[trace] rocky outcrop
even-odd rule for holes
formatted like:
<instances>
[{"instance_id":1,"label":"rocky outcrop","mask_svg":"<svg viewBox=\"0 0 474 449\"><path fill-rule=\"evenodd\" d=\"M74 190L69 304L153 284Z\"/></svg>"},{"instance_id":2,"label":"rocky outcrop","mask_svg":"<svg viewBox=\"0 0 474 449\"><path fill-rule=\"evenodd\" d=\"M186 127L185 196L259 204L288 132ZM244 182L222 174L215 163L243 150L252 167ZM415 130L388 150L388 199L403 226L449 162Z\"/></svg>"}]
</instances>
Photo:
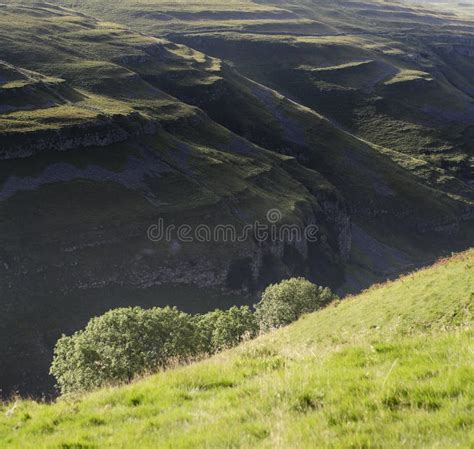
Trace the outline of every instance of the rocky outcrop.
<instances>
[{"instance_id":1,"label":"rocky outcrop","mask_svg":"<svg viewBox=\"0 0 474 449\"><path fill-rule=\"evenodd\" d=\"M74 125L66 126L56 129L49 129L27 132L0 133L0 159L10 159L27 157L45 151L64 151L93 146L105 146L115 143L124 141L134 136L154 133L157 129L157 124L143 118L139 113L132 113L127 116L123 115L107 116L99 115L96 120Z\"/></svg>"}]
</instances>

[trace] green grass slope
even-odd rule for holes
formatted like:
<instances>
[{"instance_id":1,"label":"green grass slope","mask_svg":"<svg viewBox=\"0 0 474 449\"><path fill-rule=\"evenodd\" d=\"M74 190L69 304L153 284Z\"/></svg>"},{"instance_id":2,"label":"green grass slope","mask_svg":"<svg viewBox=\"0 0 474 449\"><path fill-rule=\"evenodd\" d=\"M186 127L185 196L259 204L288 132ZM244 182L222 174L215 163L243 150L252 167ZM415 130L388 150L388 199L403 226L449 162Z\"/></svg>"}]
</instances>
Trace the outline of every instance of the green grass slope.
<instances>
[{"instance_id":1,"label":"green grass slope","mask_svg":"<svg viewBox=\"0 0 474 449\"><path fill-rule=\"evenodd\" d=\"M51 405L24 401L5 403L0 410L0 446L7 448L159 448L203 447L212 448L262 447L393 448L468 448L473 435L474 377L472 346L474 252L472 250L388 284L376 286L356 297L345 299L317 313L305 316L296 323L208 360L157 374L127 386L106 389L78 398L64 398Z\"/></svg>"}]
</instances>

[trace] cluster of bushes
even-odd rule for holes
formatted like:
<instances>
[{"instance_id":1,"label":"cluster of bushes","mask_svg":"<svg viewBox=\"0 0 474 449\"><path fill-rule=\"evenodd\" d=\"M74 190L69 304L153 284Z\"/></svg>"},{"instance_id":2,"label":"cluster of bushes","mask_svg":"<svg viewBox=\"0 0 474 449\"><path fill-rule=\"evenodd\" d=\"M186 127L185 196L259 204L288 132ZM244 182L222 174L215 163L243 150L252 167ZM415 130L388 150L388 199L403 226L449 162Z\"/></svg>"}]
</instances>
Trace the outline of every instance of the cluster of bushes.
<instances>
[{"instance_id":1,"label":"cluster of bushes","mask_svg":"<svg viewBox=\"0 0 474 449\"><path fill-rule=\"evenodd\" d=\"M253 312L248 306L234 307L227 310L216 310L205 314L191 315L170 307L146 309L138 307L123 308L112 310L99 317L91 319L85 328L70 336L62 336L57 342L50 371L55 377L61 394L89 390L109 384L129 381L136 377L177 363L181 363L235 346L244 340L253 338L258 334L289 324L298 319L302 314L314 311L336 298L328 288L319 287L302 278L293 278L268 287Z\"/></svg>"}]
</instances>

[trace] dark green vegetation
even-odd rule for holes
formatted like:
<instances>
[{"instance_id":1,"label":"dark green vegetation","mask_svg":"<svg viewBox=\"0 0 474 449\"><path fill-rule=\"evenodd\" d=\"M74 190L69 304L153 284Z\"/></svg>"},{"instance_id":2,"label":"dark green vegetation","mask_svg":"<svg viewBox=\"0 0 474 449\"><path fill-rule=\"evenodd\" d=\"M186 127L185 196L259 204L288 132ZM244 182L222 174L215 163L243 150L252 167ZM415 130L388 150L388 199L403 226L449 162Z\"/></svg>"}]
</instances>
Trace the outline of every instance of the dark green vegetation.
<instances>
[{"instance_id":1,"label":"dark green vegetation","mask_svg":"<svg viewBox=\"0 0 474 449\"><path fill-rule=\"evenodd\" d=\"M0 408L0 446L7 448L169 448L250 448L404 448L469 448L472 443L474 383L473 355L474 253L470 251L439 263L431 268L405 276L394 282L374 287L358 296L335 303L318 312L304 316L296 323L198 363L162 372L126 386L105 389L86 395L60 398L53 405L21 400L4 403Z\"/></svg>"},{"instance_id":2,"label":"dark green vegetation","mask_svg":"<svg viewBox=\"0 0 474 449\"><path fill-rule=\"evenodd\" d=\"M248 306L234 307L226 311L217 310L206 314L193 316L169 307L144 310L138 307L115 309L99 317L93 318L84 329L71 336L64 336L59 339L55 347L55 354L51 368L51 372L55 377L62 394L80 392L116 383L130 381L138 376L146 374L171 365L180 363L236 345L248 334L248 339L256 335L257 323Z\"/></svg>"},{"instance_id":3,"label":"dark green vegetation","mask_svg":"<svg viewBox=\"0 0 474 449\"><path fill-rule=\"evenodd\" d=\"M84 329L71 336L62 336L56 344L50 372L56 378L61 394L87 391L99 387L130 381L139 376L167 367L199 358L230 348L256 336L259 330L263 332L278 328L297 320L302 314L316 311L336 298L329 289L317 286L302 278L293 278L268 287L257 305L255 314L248 306L234 307L224 311L219 309L203 314L191 315L169 307L144 310L139 307L115 309L91 320Z\"/></svg>"},{"instance_id":4,"label":"dark green vegetation","mask_svg":"<svg viewBox=\"0 0 474 449\"><path fill-rule=\"evenodd\" d=\"M7 394L18 386L22 392L38 394L53 386L46 374L55 341L62 332L72 334L92 317L114 307L134 305L151 306L175 305L188 312L201 312L238 303L253 304L256 293L270 283L291 276L302 276L341 291L353 291L435 259L440 254L472 245L473 48L473 19L468 7L451 11L368 1L234 2L184 2L86 0L20 4L8 1L0 5L0 293L1 385ZM211 243L150 242L146 230L161 217L167 224L243 224L265 219L267 209L279 208L284 223L319 225L319 242Z\"/></svg>"},{"instance_id":5,"label":"dark green vegetation","mask_svg":"<svg viewBox=\"0 0 474 449\"><path fill-rule=\"evenodd\" d=\"M337 299L330 289L318 286L302 278L292 278L281 282L281 283L268 286L263 293L261 301L254 307L260 330L263 332L284 326L290 324L298 319L301 315L313 312Z\"/></svg>"}]
</instances>

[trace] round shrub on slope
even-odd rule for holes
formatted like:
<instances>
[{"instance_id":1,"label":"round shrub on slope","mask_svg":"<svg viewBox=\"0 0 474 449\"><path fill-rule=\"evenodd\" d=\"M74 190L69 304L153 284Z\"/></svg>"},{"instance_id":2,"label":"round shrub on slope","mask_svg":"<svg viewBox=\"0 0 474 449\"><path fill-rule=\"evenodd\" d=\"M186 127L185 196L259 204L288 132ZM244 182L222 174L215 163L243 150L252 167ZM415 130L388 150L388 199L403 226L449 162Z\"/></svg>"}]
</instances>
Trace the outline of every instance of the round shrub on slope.
<instances>
[{"instance_id":1,"label":"round shrub on slope","mask_svg":"<svg viewBox=\"0 0 474 449\"><path fill-rule=\"evenodd\" d=\"M263 293L261 301L255 307L256 311L256 315L261 331L267 331L273 328L278 328L289 324L297 320L302 314L316 311L324 305L336 298L329 288L320 287L303 278L293 278L268 286Z\"/></svg>"},{"instance_id":2,"label":"round shrub on slope","mask_svg":"<svg viewBox=\"0 0 474 449\"><path fill-rule=\"evenodd\" d=\"M53 362L50 371L56 378L62 394L66 393L89 390L111 383L129 381L135 376L167 365L171 360L185 359L195 354L196 348L195 328L189 315L170 307L145 310L138 307L111 310L103 315L90 320L86 328L69 337L65 336L59 339L55 347Z\"/></svg>"},{"instance_id":3,"label":"round shrub on slope","mask_svg":"<svg viewBox=\"0 0 474 449\"><path fill-rule=\"evenodd\" d=\"M195 320L199 337L199 342L200 352L211 354L237 345L247 339L255 337L258 331L258 326L255 315L248 306L238 307L234 306L225 311L217 309L202 315L195 316Z\"/></svg>"}]
</instances>

